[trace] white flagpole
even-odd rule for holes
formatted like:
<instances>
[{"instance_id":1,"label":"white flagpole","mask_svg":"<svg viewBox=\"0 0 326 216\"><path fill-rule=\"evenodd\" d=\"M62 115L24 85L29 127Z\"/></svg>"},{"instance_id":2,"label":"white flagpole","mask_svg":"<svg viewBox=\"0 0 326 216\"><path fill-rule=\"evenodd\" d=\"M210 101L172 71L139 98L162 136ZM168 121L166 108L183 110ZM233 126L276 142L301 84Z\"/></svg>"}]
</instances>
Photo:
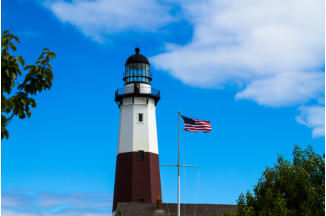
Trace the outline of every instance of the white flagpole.
<instances>
[{"instance_id":1,"label":"white flagpole","mask_svg":"<svg viewBox=\"0 0 326 216\"><path fill-rule=\"evenodd\" d=\"M178 214L176 215L180 216L180 116L181 112L179 110L178 115L178 122L179 120L178 126L179 124L178 133Z\"/></svg>"},{"instance_id":2,"label":"white flagpole","mask_svg":"<svg viewBox=\"0 0 326 216\"><path fill-rule=\"evenodd\" d=\"M181 215L180 210L180 167L198 167L200 166L192 165L180 165L180 119L181 113L179 110L178 115L178 164L176 165L161 164L160 166L177 166L178 168L178 193L177 200L178 198L177 205L177 216L179 216Z\"/></svg>"}]
</instances>

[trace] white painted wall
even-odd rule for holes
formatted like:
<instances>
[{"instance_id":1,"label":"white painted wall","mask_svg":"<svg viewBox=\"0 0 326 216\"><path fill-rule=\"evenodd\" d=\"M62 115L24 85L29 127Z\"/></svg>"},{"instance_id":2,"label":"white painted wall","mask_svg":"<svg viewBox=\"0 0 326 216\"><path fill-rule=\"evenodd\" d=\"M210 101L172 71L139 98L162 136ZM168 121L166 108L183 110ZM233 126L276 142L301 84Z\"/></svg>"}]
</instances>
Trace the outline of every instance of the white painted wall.
<instances>
[{"instance_id":1,"label":"white painted wall","mask_svg":"<svg viewBox=\"0 0 326 216\"><path fill-rule=\"evenodd\" d=\"M120 106L120 117L119 134L118 149L118 153L130 152L137 151L141 150L146 152L150 152L158 154L157 130L156 123L156 108L154 99L150 98L147 105L145 97L134 97L134 104L131 97L123 99L123 105ZM138 114L143 112L143 122L138 122ZM150 85L144 84L143 88L148 90L148 85L150 88ZM126 85L125 88L129 86Z\"/></svg>"},{"instance_id":2,"label":"white painted wall","mask_svg":"<svg viewBox=\"0 0 326 216\"><path fill-rule=\"evenodd\" d=\"M145 93L150 94L151 92L151 85L143 83L139 83L140 87L140 93ZM126 94L130 93L134 93L134 83L128 83L130 84L126 84L124 87L124 93Z\"/></svg>"}]
</instances>

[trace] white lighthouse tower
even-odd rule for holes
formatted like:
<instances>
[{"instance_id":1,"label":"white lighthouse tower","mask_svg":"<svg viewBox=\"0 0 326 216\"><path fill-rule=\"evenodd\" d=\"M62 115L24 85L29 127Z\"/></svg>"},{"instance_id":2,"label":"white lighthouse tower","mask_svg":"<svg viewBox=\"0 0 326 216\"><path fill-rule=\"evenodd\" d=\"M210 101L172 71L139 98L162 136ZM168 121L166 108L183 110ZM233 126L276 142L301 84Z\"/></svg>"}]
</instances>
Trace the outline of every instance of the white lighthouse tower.
<instances>
[{"instance_id":1,"label":"white lighthouse tower","mask_svg":"<svg viewBox=\"0 0 326 216\"><path fill-rule=\"evenodd\" d=\"M125 64L125 71L123 76L124 88L118 89L115 94L115 100L118 104L120 109L120 116L119 135L116 168L114 196L113 211L115 211L119 202L148 202L155 203L158 195L161 196L161 190L158 151L157 131L156 124L156 105L160 98L160 92L152 88L150 83L152 79L152 75L150 69L150 64L147 58L139 53L139 48L135 48L136 53L128 58Z\"/></svg>"}]
</instances>

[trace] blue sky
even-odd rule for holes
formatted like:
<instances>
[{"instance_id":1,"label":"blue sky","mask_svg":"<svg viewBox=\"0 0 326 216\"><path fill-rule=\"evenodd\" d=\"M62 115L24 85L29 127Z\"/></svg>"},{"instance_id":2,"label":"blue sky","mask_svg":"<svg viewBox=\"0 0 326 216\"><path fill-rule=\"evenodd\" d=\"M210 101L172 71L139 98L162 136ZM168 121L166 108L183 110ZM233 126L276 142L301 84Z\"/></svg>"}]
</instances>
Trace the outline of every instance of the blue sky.
<instances>
[{"instance_id":1,"label":"blue sky","mask_svg":"<svg viewBox=\"0 0 326 216\"><path fill-rule=\"evenodd\" d=\"M22 40L16 53L23 56L28 63L35 61L43 47L47 47L58 55L53 62L54 74L53 88L36 97L38 103L30 119L23 120L15 119L9 124L10 139L2 141L2 210L11 216L21 216L52 215L56 216L83 215L107 215L111 213L118 136L119 110L114 101L114 90L123 86L122 76L125 60L134 53L134 49L138 42L141 53L149 58L153 75L152 87L161 90L161 99L157 108L157 121L160 164L174 164L177 159L177 116L179 109L186 116L211 121L213 130L209 134L181 132L181 159L182 163L200 165L200 169L182 169L182 202L234 204L240 193L252 189L267 166L273 166L279 153L290 160L294 144L304 147L310 143L318 154L325 153L324 142L324 1L286 1L203 1L107 0L50 1L2 0L2 31L8 29ZM176 169L162 166L161 175L164 202L176 202Z\"/></svg>"}]
</instances>

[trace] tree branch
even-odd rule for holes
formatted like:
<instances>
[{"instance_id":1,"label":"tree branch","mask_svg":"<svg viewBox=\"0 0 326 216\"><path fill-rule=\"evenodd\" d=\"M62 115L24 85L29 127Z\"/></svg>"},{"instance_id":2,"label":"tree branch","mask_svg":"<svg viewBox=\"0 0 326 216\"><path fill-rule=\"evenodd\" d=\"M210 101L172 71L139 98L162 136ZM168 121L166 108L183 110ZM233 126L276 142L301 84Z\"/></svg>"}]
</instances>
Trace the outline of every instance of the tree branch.
<instances>
[{"instance_id":1,"label":"tree branch","mask_svg":"<svg viewBox=\"0 0 326 216\"><path fill-rule=\"evenodd\" d=\"M13 112L11 116L7 119L7 123L8 122L14 117L15 113Z\"/></svg>"}]
</instances>

